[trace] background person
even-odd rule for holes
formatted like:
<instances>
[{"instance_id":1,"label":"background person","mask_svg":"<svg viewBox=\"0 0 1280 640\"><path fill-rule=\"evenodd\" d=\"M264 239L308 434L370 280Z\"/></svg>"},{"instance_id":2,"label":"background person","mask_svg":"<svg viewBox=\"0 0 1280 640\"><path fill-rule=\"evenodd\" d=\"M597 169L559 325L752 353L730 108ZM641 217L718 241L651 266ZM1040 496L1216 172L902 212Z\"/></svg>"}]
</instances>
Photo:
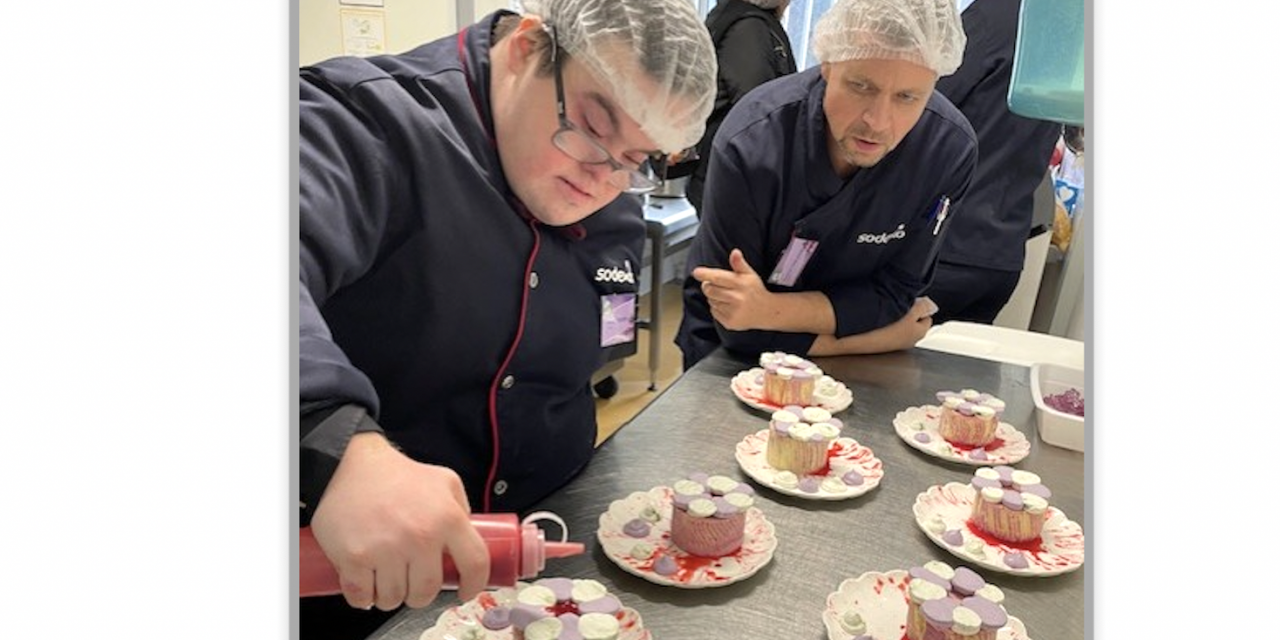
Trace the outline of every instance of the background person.
<instances>
[{"instance_id":1,"label":"background person","mask_svg":"<svg viewBox=\"0 0 1280 640\"><path fill-rule=\"evenodd\" d=\"M705 22L716 50L718 74L715 104L702 138L697 146L686 190L686 197L700 215L702 204L702 195L714 135L732 107L749 91L766 82L797 71L789 37L780 20L791 0L720 0L709 13ZM673 166L671 176L679 175L680 169Z\"/></svg>"},{"instance_id":2,"label":"background person","mask_svg":"<svg viewBox=\"0 0 1280 640\"><path fill-rule=\"evenodd\" d=\"M991 324L1011 297L1018 284L1025 261L1026 244L1033 224L1034 192L1045 178L1062 128L1060 124L1023 117L1010 111L1007 102L1014 58L1021 0L975 0L961 14L968 42L958 71L937 81L937 90L951 100L972 124L979 141L979 162L972 186L943 243L931 285L925 292L939 307L934 324L952 320Z\"/></svg>"}]
</instances>

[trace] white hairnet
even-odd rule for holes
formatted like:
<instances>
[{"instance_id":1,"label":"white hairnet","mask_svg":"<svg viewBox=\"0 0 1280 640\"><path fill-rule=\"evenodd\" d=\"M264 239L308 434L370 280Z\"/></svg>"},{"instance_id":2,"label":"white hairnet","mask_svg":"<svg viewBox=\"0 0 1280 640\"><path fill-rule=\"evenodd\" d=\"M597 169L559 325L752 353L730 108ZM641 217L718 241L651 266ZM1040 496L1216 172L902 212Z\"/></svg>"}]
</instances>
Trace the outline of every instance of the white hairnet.
<instances>
[{"instance_id":1,"label":"white hairnet","mask_svg":"<svg viewBox=\"0 0 1280 640\"><path fill-rule=\"evenodd\" d=\"M875 59L907 60L924 66L943 76L953 73L961 63L966 39L955 0L837 0L815 25L813 49L819 62L838 62L848 60Z\"/></svg>"},{"instance_id":2,"label":"white hairnet","mask_svg":"<svg viewBox=\"0 0 1280 640\"><path fill-rule=\"evenodd\" d=\"M619 105L663 151L672 152L692 147L702 136L707 118L712 110L716 89L716 58L708 30L699 18L690 0L522 0L524 13L536 15L555 28L559 44L570 56L586 66L597 80L609 88Z\"/></svg>"}]
</instances>

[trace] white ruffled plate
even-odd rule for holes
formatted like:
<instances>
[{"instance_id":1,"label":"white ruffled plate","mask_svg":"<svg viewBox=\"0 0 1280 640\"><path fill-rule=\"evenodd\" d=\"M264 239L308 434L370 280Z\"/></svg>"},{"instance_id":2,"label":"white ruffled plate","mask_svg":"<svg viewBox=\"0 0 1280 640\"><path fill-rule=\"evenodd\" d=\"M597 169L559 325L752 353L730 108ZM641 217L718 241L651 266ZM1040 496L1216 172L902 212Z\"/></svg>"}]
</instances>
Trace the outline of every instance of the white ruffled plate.
<instances>
[{"instance_id":1,"label":"white ruffled plate","mask_svg":"<svg viewBox=\"0 0 1280 640\"><path fill-rule=\"evenodd\" d=\"M750 507L746 513L743 546L732 554L716 559L693 556L675 546L670 538L672 499L673 490L668 486L657 486L647 492L636 492L623 499L614 501L606 512L600 516L597 537L610 560L626 571L656 584L686 588L702 588L723 586L748 579L772 560L777 544L774 527L757 507ZM647 521L650 527L648 535L638 538L625 534L622 529L626 523L638 517L647 508L652 508L660 518L657 522ZM675 574L661 575L652 568L654 564L663 554L672 556L678 568ZM639 544L647 545L653 551L648 557L634 552Z\"/></svg>"},{"instance_id":2,"label":"white ruffled plate","mask_svg":"<svg viewBox=\"0 0 1280 640\"><path fill-rule=\"evenodd\" d=\"M756 367L739 373L731 380L731 388L738 399L752 408L769 413L776 411L783 407L766 400L763 383L764 369ZM852 403L853 399L852 393L847 386L831 377L824 375L815 383L815 399L818 406L828 410L833 414L847 409Z\"/></svg>"},{"instance_id":3,"label":"white ruffled plate","mask_svg":"<svg viewBox=\"0 0 1280 640\"><path fill-rule=\"evenodd\" d=\"M825 609L822 616L827 632L828 640L848 640L853 636L841 626L840 621L847 613L857 613L866 625L866 634L878 639L894 639L905 638L908 607L906 591L909 574L903 570L895 570L887 573L867 572L856 578L849 578L842 582L837 590L827 596ZM997 640L1030 640L1022 621L1009 615L1007 625L996 632Z\"/></svg>"},{"instance_id":4,"label":"white ruffled plate","mask_svg":"<svg viewBox=\"0 0 1280 640\"><path fill-rule=\"evenodd\" d=\"M1076 570L1084 564L1085 541L1081 525L1066 518L1061 510L1050 506L1040 539L1024 543L1007 543L997 540L970 524L973 505L978 493L971 485L952 482L944 486L936 485L918 495L913 510L918 525L935 544L967 562L995 571L1018 576L1041 577L1058 575ZM1025 557L1029 565L1025 568L1012 568L1005 563L1005 555L1017 553ZM959 535L959 544L952 544L944 538L950 531L953 543Z\"/></svg>"},{"instance_id":5,"label":"white ruffled plate","mask_svg":"<svg viewBox=\"0 0 1280 640\"><path fill-rule=\"evenodd\" d=\"M830 444L828 451L828 471L820 475L802 476L795 485L780 484L777 480L779 473L767 463L768 428L748 435L736 445L735 457L745 473L759 483L783 494L816 500L840 500L860 496L877 487L884 475L883 464L868 447L861 445L851 438L839 437ZM863 482L858 485L845 485L840 478L851 470L855 470L863 476Z\"/></svg>"},{"instance_id":6,"label":"white ruffled plate","mask_svg":"<svg viewBox=\"0 0 1280 640\"><path fill-rule=\"evenodd\" d=\"M442 612L434 625L422 633L419 640L513 640L514 628L510 626L497 630L490 630L480 624L485 612L497 606L514 604L516 591L527 584L522 582L517 584L517 588L502 588L483 592L474 598L460 605L449 608ZM640 614L633 609L624 606L618 615L620 626L619 640L651 640L651 633L644 628Z\"/></svg>"},{"instance_id":7,"label":"white ruffled plate","mask_svg":"<svg viewBox=\"0 0 1280 640\"><path fill-rule=\"evenodd\" d=\"M935 457L963 464L978 466L1009 465L1023 460L1030 452L1030 443L1024 434L1008 423L1000 422L996 431L996 439L986 447L970 448L954 445L943 438L937 429L942 408L932 405L912 407L898 413L894 420L894 428L902 440L914 448Z\"/></svg>"}]
</instances>

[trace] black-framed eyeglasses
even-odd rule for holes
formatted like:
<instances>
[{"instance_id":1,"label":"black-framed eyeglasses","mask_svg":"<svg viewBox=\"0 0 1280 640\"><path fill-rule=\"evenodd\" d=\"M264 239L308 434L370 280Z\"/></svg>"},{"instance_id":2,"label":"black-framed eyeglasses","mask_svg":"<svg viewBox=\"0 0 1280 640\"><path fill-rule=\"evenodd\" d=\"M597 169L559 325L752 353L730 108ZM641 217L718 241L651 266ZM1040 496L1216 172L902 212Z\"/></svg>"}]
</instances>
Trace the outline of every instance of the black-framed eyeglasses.
<instances>
[{"instance_id":1,"label":"black-framed eyeglasses","mask_svg":"<svg viewBox=\"0 0 1280 640\"><path fill-rule=\"evenodd\" d=\"M559 128L552 136L552 142L560 150L574 160L586 164L606 164L612 169L607 179L610 184L628 193L637 194L654 190L657 184L651 175L651 161L647 160L634 169L619 162L601 145L593 137L577 128L567 117L557 36L553 26L544 23L543 27L551 36L551 54L553 63Z\"/></svg>"}]
</instances>

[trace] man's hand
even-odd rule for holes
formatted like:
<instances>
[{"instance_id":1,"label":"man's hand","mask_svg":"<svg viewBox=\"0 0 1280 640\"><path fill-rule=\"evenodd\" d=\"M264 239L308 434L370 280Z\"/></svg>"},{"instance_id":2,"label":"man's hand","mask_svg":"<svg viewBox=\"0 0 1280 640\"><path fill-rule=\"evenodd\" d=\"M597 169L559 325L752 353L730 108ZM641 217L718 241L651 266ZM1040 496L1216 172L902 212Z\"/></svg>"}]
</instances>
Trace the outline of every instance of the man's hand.
<instances>
[{"instance_id":1,"label":"man's hand","mask_svg":"<svg viewBox=\"0 0 1280 640\"><path fill-rule=\"evenodd\" d=\"M918 297L913 305L903 317L891 324L876 331L885 331L885 351L908 349L912 347L923 338L932 326L932 316L938 309L937 304L927 297Z\"/></svg>"},{"instance_id":2,"label":"man's hand","mask_svg":"<svg viewBox=\"0 0 1280 640\"><path fill-rule=\"evenodd\" d=\"M470 508L459 476L448 468L415 462L393 448L381 434L366 433L354 435L319 504L311 523L316 539L339 574L343 594L351 607L389 611L403 604L417 608L431 604L443 586L442 555L448 553L459 570L459 597L466 601L480 592L488 582L489 562L487 547L469 520Z\"/></svg>"},{"instance_id":3,"label":"man's hand","mask_svg":"<svg viewBox=\"0 0 1280 640\"><path fill-rule=\"evenodd\" d=\"M733 249L729 255L732 271L708 267L696 267L691 275L701 283L701 288L709 303L713 318L727 329L737 331L753 329L769 329L774 312L771 306L774 294L767 290L762 280L747 262L739 249Z\"/></svg>"}]
</instances>

